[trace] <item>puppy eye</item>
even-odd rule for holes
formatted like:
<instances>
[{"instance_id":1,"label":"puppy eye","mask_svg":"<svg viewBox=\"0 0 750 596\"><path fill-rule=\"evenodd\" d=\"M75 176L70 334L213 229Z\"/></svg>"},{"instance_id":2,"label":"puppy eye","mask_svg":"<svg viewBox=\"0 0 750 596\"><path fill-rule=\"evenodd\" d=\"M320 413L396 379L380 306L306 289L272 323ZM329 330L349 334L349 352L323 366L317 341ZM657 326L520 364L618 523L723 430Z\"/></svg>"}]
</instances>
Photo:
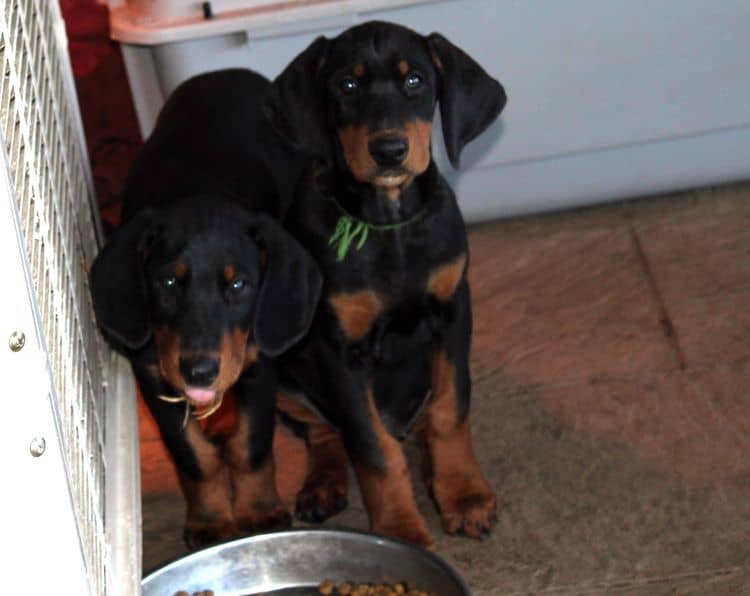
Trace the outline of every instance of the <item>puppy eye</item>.
<instances>
[{"instance_id":1,"label":"puppy eye","mask_svg":"<svg viewBox=\"0 0 750 596\"><path fill-rule=\"evenodd\" d=\"M247 281L241 278L236 278L231 282L229 287L231 291L235 292L239 292L243 290L247 285Z\"/></svg>"},{"instance_id":2,"label":"puppy eye","mask_svg":"<svg viewBox=\"0 0 750 596\"><path fill-rule=\"evenodd\" d=\"M346 94L352 94L357 91L359 87L359 83L356 78L349 76L344 78L340 81L339 86L342 92Z\"/></svg>"},{"instance_id":3,"label":"puppy eye","mask_svg":"<svg viewBox=\"0 0 750 596\"><path fill-rule=\"evenodd\" d=\"M415 90L420 88L423 84L423 77L419 73L413 72L407 75L405 79L405 88L408 90Z\"/></svg>"},{"instance_id":4,"label":"puppy eye","mask_svg":"<svg viewBox=\"0 0 750 596\"><path fill-rule=\"evenodd\" d=\"M176 288L178 281L175 276L165 276L161 281L162 286L167 289L172 289Z\"/></svg>"}]
</instances>

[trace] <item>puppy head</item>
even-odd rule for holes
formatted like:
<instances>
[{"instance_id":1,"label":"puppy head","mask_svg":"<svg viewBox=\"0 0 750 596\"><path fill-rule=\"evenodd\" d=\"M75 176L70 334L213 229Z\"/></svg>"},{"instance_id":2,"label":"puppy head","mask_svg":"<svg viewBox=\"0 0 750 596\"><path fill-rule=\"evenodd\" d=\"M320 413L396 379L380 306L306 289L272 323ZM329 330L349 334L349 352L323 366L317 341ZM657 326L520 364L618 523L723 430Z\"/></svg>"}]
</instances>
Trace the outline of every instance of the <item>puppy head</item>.
<instances>
[{"instance_id":1,"label":"puppy head","mask_svg":"<svg viewBox=\"0 0 750 596\"><path fill-rule=\"evenodd\" d=\"M145 211L119 229L94 261L91 272L91 290L99 326L120 346L136 352L153 341L162 378L176 391L196 405L209 405L220 397L256 359L258 351L275 357L300 339L309 327L321 287L321 277L316 265L302 248L270 218L260 215L251 216L242 209L214 198L201 197L184 201L161 211Z\"/></svg>"},{"instance_id":2,"label":"puppy head","mask_svg":"<svg viewBox=\"0 0 750 596\"><path fill-rule=\"evenodd\" d=\"M430 144L432 122L436 103L440 102L444 136L450 160L457 166L462 148L491 124L505 105L506 99L502 86L488 75L472 58L438 34L423 36L402 26L380 22L370 22L349 29L334 39L318 38L289 65L273 83L266 101L266 113L279 131L294 144L345 169L354 179L390 190L400 188L425 171L431 159Z\"/></svg>"}]
</instances>

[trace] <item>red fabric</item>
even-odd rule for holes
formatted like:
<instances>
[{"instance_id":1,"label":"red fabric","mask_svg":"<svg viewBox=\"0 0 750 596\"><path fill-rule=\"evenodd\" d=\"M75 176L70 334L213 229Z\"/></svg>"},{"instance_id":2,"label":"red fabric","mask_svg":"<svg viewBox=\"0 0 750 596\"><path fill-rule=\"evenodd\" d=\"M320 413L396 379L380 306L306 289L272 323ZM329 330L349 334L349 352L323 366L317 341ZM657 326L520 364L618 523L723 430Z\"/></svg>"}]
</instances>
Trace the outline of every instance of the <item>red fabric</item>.
<instances>
[{"instance_id":1,"label":"red fabric","mask_svg":"<svg viewBox=\"0 0 750 596\"><path fill-rule=\"evenodd\" d=\"M118 44L109 39L108 9L94 0L59 0L69 40L69 50L73 68L97 197L106 228L114 227L118 223L120 210L117 195L121 192L129 166L142 144L125 69Z\"/></svg>"}]
</instances>

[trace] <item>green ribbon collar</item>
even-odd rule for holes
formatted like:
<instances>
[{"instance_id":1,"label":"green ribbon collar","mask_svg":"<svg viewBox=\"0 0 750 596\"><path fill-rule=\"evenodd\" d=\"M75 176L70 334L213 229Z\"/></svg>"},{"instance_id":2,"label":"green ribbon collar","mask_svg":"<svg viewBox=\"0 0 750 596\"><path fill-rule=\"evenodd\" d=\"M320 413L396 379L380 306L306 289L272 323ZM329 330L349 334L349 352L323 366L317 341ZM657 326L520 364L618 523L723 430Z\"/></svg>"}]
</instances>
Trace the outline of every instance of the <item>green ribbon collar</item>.
<instances>
[{"instance_id":1,"label":"green ribbon collar","mask_svg":"<svg viewBox=\"0 0 750 596\"><path fill-rule=\"evenodd\" d=\"M426 207L410 218L397 223L381 225L371 224L355 217L346 211L333 197L329 197L341 214L334 230L329 239L328 245L334 247L336 254L336 259L339 263L344 260L352 245L359 251L365 244L371 231L381 232L399 230L421 219L426 211Z\"/></svg>"}]
</instances>

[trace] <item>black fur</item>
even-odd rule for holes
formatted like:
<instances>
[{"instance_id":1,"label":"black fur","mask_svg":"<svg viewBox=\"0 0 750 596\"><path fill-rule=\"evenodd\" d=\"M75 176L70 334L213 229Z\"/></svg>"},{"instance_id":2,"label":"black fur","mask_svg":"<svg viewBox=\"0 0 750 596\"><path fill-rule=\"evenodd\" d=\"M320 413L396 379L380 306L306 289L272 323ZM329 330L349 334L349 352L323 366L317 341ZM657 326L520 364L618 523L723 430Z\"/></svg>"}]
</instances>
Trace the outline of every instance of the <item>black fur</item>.
<instances>
[{"instance_id":1,"label":"black fur","mask_svg":"<svg viewBox=\"0 0 750 596\"><path fill-rule=\"evenodd\" d=\"M131 169L122 197L123 222L93 263L90 280L97 322L116 347L130 359L141 389L184 484L205 480L183 422L185 405L163 402L158 396L186 396L194 403L196 391L215 391L217 396L232 387L241 414L249 417L250 431L246 447L251 469L259 468L271 453L277 378L272 359L300 340L309 328L321 288L321 275L314 261L277 221L290 202L292 180L301 167L297 154L272 130L260 107L270 84L261 76L246 70L227 70L201 75L181 85L166 102L154 130ZM214 532L210 527L185 532L190 547L229 536ZM254 359L252 351L256 346L260 354Z\"/></svg>"},{"instance_id":2,"label":"black fur","mask_svg":"<svg viewBox=\"0 0 750 596\"><path fill-rule=\"evenodd\" d=\"M439 102L449 157L457 166L462 148L494 122L506 102L505 90L470 57L437 33L426 37L394 24L372 22L351 28L332 40L321 37L300 54L274 82L266 102L266 113L282 134L313 157L303 175L285 225L316 259L325 277L323 294L308 339L284 359L283 382L306 397L340 433L356 469L389 470L368 409L367 390L372 386L379 417L390 433L400 438L406 435L424 407L431 384L431 354L442 349L455 370L455 416L459 423L467 418L470 397L469 356L471 329L470 293L464 268L449 296L440 299L426 290L431 273L469 254L464 224L453 192L429 156L429 138L425 149L429 158L416 170L407 159L399 166L398 157L388 156L375 166L367 165L382 138L395 147L406 140L408 147L423 138L413 131L430 124ZM385 305L364 337L353 341L344 331L330 300L335 295L373 290ZM353 245L341 261L329 241L343 212L374 226L361 249ZM350 157L356 146L345 136L353 131L367 137L370 155L363 151L358 162ZM422 537L394 531L403 537L424 542ZM398 187L391 180L406 180Z\"/></svg>"}]
</instances>

